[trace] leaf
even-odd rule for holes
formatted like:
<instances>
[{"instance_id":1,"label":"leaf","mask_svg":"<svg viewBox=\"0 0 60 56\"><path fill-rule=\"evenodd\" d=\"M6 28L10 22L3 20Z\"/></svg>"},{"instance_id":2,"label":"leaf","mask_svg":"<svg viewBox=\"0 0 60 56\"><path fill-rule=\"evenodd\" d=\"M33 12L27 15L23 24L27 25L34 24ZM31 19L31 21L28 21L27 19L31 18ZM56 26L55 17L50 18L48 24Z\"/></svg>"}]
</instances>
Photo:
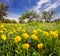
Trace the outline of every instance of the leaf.
<instances>
[{"instance_id":1,"label":"leaf","mask_svg":"<svg viewBox=\"0 0 60 56\"><path fill-rule=\"evenodd\" d=\"M52 52L51 54L48 56L52 56Z\"/></svg>"}]
</instances>

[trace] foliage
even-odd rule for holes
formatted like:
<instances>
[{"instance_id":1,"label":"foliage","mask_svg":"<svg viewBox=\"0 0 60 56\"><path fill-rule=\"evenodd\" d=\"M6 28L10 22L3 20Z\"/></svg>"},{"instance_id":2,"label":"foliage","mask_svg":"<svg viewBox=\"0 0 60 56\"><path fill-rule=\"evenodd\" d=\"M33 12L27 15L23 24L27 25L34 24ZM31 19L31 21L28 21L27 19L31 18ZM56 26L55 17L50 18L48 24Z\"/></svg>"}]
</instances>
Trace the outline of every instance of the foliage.
<instances>
[{"instance_id":1,"label":"foliage","mask_svg":"<svg viewBox=\"0 0 60 56\"><path fill-rule=\"evenodd\" d=\"M4 18L3 18L2 22L5 23L17 23L17 21L16 20L12 20Z\"/></svg>"},{"instance_id":2,"label":"foliage","mask_svg":"<svg viewBox=\"0 0 60 56\"><path fill-rule=\"evenodd\" d=\"M4 15L5 17L7 14L8 8L7 4L6 6L3 2L0 2L0 20L2 20Z\"/></svg>"},{"instance_id":3,"label":"foliage","mask_svg":"<svg viewBox=\"0 0 60 56\"><path fill-rule=\"evenodd\" d=\"M24 19L29 19L29 22L31 22L33 18L38 19L40 16L34 11L27 11L23 14L21 15L23 16L19 17L19 19L20 21L18 22L23 22Z\"/></svg>"},{"instance_id":4,"label":"foliage","mask_svg":"<svg viewBox=\"0 0 60 56\"><path fill-rule=\"evenodd\" d=\"M51 19L54 19L55 13L55 11L53 10L49 11L46 11L42 12L41 16L41 18L39 14L34 11L27 11L19 17L19 22L22 23L23 23L25 19L30 19L27 21L31 22L33 20L34 22L33 18L34 19L37 21L43 22L42 21L44 18L46 22L50 22Z\"/></svg>"},{"instance_id":5,"label":"foliage","mask_svg":"<svg viewBox=\"0 0 60 56\"><path fill-rule=\"evenodd\" d=\"M47 12L49 11L44 11L42 14L42 19L45 19L46 22L48 22L53 18L54 18L55 11L53 10L51 11Z\"/></svg>"}]
</instances>

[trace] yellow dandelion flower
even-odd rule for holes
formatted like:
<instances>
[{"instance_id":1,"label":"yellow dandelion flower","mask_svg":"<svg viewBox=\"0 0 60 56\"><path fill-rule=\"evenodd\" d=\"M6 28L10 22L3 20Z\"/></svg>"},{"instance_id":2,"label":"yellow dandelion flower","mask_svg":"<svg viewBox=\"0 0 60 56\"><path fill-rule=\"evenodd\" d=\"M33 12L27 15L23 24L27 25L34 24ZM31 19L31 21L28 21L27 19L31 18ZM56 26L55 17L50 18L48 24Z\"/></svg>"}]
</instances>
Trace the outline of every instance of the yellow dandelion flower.
<instances>
[{"instance_id":1,"label":"yellow dandelion flower","mask_svg":"<svg viewBox=\"0 0 60 56\"><path fill-rule=\"evenodd\" d=\"M23 36L23 38L27 39L29 37L27 33L24 33Z\"/></svg>"},{"instance_id":2,"label":"yellow dandelion flower","mask_svg":"<svg viewBox=\"0 0 60 56\"><path fill-rule=\"evenodd\" d=\"M38 38L36 35L32 35L32 39L35 40L39 39Z\"/></svg>"},{"instance_id":3,"label":"yellow dandelion flower","mask_svg":"<svg viewBox=\"0 0 60 56\"><path fill-rule=\"evenodd\" d=\"M38 33L38 31L34 29L33 32L34 35L37 35Z\"/></svg>"},{"instance_id":4,"label":"yellow dandelion flower","mask_svg":"<svg viewBox=\"0 0 60 56\"><path fill-rule=\"evenodd\" d=\"M43 32L44 35L47 36L50 34L47 32Z\"/></svg>"},{"instance_id":5,"label":"yellow dandelion flower","mask_svg":"<svg viewBox=\"0 0 60 56\"><path fill-rule=\"evenodd\" d=\"M0 28L3 28L5 26L2 24L1 23Z\"/></svg>"},{"instance_id":6,"label":"yellow dandelion flower","mask_svg":"<svg viewBox=\"0 0 60 56\"><path fill-rule=\"evenodd\" d=\"M1 35L1 39L5 41L6 40L6 36L7 35L3 34Z\"/></svg>"},{"instance_id":7,"label":"yellow dandelion flower","mask_svg":"<svg viewBox=\"0 0 60 56\"><path fill-rule=\"evenodd\" d=\"M20 41L21 41L21 37L20 36L16 36L14 39L14 42L17 43Z\"/></svg>"},{"instance_id":8,"label":"yellow dandelion flower","mask_svg":"<svg viewBox=\"0 0 60 56\"><path fill-rule=\"evenodd\" d=\"M27 43L26 43L22 45L23 50L24 49L27 49L31 46Z\"/></svg>"},{"instance_id":9,"label":"yellow dandelion flower","mask_svg":"<svg viewBox=\"0 0 60 56\"><path fill-rule=\"evenodd\" d=\"M51 36L55 38L58 38L58 34L54 31L50 31Z\"/></svg>"},{"instance_id":10,"label":"yellow dandelion flower","mask_svg":"<svg viewBox=\"0 0 60 56\"><path fill-rule=\"evenodd\" d=\"M40 49L44 46L42 45L44 44L40 43L37 45L38 49Z\"/></svg>"}]
</instances>

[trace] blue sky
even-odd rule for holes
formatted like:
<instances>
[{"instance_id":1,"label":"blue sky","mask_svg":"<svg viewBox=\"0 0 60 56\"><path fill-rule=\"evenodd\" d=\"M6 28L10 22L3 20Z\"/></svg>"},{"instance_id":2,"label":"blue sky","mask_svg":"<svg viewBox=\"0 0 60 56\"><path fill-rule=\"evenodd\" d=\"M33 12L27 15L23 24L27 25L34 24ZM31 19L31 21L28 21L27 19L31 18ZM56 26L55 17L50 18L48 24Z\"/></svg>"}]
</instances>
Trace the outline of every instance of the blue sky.
<instances>
[{"instance_id":1,"label":"blue sky","mask_svg":"<svg viewBox=\"0 0 60 56\"><path fill-rule=\"evenodd\" d=\"M33 10L37 12L38 13L42 13L44 11L49 11L53 9L56 11L56 15L59 16L60 16L60 0L4 0L4 3L9 6L9 11L7 12L9 12L7 16L7 18L12 19L16 19L17 20L20 15L21 17L21 13L22 14L27 10ZM2 0L0 0L1 3Z\"/></svg>"}]
</instances>

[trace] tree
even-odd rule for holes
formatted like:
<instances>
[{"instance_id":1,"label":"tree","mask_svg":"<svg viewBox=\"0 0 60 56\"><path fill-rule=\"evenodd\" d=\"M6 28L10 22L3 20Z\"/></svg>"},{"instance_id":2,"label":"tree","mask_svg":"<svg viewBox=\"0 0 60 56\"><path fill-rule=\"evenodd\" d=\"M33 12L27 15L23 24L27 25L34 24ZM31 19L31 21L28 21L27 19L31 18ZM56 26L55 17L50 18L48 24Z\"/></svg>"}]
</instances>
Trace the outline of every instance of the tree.
<instances>
[{"instance_id":1,"label":"tree","mask_svg":"<svg viewBox=\"0 0 60 56\"><path fill-rule=\"evenodd\" d=\"M44 21L47 21L49 14L49 12L45 11L42 13L42 18L46 20Z\"/></svg>"},{"instance_id":2,"label":"tree","mask_svg":"<svg viewBox=\"0 0 60 56\"><path fill-rule=\"evenodd\" d=\"M17 21L13 19L14 20L7 19L5 18L4 17L2 22L5 23L17 23Z\"/></svg>"},{"instance_id":3,"label":"tree","mask_svg":"<svg viewBox=\"0 0 60 56\"><path fill-rule=\"evenodd\" d=\"M11 19L11 23L17 23L17 21L13 19L12 21Z\"/></svg>"},{"instance_id":4,"label":"tree","mask_svg":"<svg viewBox=\"0 0 60 56\"><path fill-rule=\"evenodd\" d=\"M56 11L52 10L49 12L49 17L48 18L49 20L47 21L50 21L50 19L54 18L55 12Z\"/></svg>"},{"instance_id":5,"label":"tree","mask_svg":"<svg viewBox=\"0 0 60 56\"><path fill-rule=\"evenodd\" d=\"M29 19L29 23L33 18L38 19L40 16L34 11L27 11L23 14L21 15L23 16L19 17L20 22L24 22L22 21L27 18Z\"/></svg>"},{"instance_id":6,"label":"tree","mask_svg":"<svg viewBox=\"0 0 60 56\"><path fill-rule=\"evenodd\" d=\"M55 11L53 10L49 11L48 13L48 11L44 11L42 14L42 18L45 19L46 22L49 22L53 17L55 13Z\"/></svg>"},{"instance_id":7,"label":"tree","mask_svg":"<svg viewBox=\"0 0 60 56\"><path fill-rule=\"evenodd\" d=\"M6 16L7 15L8 7L9 6L7 6L2 2L0 2L0 20L3 20L3 16Z\"/></svg>"}]
</instances>

